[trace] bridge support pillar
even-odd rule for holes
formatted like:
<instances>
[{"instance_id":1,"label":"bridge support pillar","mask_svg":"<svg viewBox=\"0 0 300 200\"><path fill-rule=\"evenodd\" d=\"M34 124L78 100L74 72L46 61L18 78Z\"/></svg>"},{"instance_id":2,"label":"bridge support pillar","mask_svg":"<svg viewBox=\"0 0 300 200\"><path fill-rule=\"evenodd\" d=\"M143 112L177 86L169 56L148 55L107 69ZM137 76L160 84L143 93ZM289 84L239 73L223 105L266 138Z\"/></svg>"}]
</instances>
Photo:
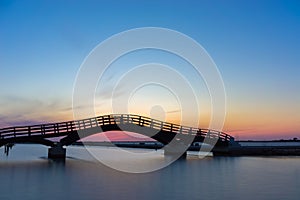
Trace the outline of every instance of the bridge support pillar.
<instances>
[{"instance_id":1,"label":"bridge support pillar","mask_svg":"<svg viewBox=\"0 0 300 200\"><path fill-rule=\"evenodd\" d=\"M164 151L164 155L167 156L174 157L178 157L178 159L186 159L187 155L187 154L186 150L184 153L170 150L165 149Z\"/></svg>"},{"instance_id":2,"label":"bridge support pillar","mask_svg":"<svg viewBox=\"0 0 300 200\"><path fill-rule=\"evenodd\" d=\"M66 149L59 143L56 144L56 145L48 149L48 158L51 159L65 159L66 157Z\"/></svg>"},{"instance_id":3,"label":"bridge support pillar","mask_svg":"<svg viewBox=\"0 0 300 200\"><path fill-rule=\"evenodd\" d=\"M176 157L178 157L178 159L186 159L187 154L185 150L185 152L181 151L179 150L181 149L166 148L165 147L164 154L165 156Z\"/></svg>"}]
</instances>

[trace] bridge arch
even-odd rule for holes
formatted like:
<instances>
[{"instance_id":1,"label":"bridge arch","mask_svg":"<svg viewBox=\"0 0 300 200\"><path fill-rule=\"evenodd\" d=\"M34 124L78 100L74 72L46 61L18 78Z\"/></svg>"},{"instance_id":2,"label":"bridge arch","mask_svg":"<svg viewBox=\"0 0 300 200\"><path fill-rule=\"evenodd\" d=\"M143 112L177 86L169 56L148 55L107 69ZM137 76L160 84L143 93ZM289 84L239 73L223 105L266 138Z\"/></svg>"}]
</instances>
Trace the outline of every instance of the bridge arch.
<instances>
[{"instance_id":1,"label":"bridge arch","mask_svg":"<svg viewBox=\"0 0 300 200\"><path fill-rule=\"evenodd\" d=\"M74 121L70 121L57 123L43 124L28 126L19 126L0 129L0 146L10 143L24 143L29 142L43 144L49 146L53 146L56 144L47 138L59 137L63 137L60 141L61 145L67 146L81 139L91 135L107 131L120 130L138 133L152 138L155 140L160 142L165 145L169 144L175 137L175 136L179 134L181 138L190 137L194 137L193 142L203 142L206 137L212 140L217 140L216 145L227 146L230 141L235 139L233 137L225 133L219 131L189 127L161 121L138 115L126 114L113 114L111 115L106 115Z\"/></svg>"}]
</instances>

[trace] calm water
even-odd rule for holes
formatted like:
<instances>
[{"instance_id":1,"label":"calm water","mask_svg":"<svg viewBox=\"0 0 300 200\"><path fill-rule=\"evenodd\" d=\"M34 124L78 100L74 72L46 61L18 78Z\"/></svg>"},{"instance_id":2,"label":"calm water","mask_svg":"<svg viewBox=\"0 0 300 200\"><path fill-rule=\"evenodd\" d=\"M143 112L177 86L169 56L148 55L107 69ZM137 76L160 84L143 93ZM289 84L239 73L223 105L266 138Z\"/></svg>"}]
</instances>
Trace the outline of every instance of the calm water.
<instances>
[{"instance_id":1,"label":"calm water","mask_svg":"<svg viewBox=\"0 0 300 200\"><path fill-rule=\"evenodd\" d=\"M12 150L8 158L3 155L3 148L0 149L0 200L19 199L44 199L70 199L74 200L115 199L144 199L148 200L159 199L170 199L174 200L191 199L208 199L255 200L259 199L266 200L282 199L289 200L300 200L300 157L276 157L268 158L264 157L216 158L208 157L200 160L197 156L190 156L185 160L180 160L161 170L149 173L139 174L131 174L117 171L109 168L90 158L82 147L68 147L67 153L68 157L65 163L49 161L43 156L47 156L47 148L36 145L16 145ZM107 148L101 150L108 154L112 149ZM157 151L157 156L161 159L162 155Z\"/></svg>"}]
</instances>

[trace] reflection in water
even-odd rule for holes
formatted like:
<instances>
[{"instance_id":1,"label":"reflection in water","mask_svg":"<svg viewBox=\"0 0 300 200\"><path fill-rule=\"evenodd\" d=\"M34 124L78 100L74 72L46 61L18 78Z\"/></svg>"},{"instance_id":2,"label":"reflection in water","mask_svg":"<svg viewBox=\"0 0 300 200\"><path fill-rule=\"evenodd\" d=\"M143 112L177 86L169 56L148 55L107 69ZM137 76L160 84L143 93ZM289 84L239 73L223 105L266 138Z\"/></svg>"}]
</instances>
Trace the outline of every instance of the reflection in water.
<instances>
[{"instance_id":1,"label":"reflection in water","mask_svg":"<svg viewBox=\"0 0 300 200\"><path fill-rule=\"evenodd\" d=\"M187 160L180 160L165 168L156 172L141 174L132 174L120 172L109 168L89 157L83 149L78 147L68 148L67 152L70 157L64 162L57 162L38 157L47 153L47 147L32 145L16 145L7 159L1 152L0 171L0 199L78 199L147 199L179 199L255 199L275 199L298 200L300 195L300 158L294 157L285 158L281 157L266 158L260 157L242 157L238 158L224 157L216 158L208 157L202 160L195 156L188 156Z\"/></svg>"}]
</instances>

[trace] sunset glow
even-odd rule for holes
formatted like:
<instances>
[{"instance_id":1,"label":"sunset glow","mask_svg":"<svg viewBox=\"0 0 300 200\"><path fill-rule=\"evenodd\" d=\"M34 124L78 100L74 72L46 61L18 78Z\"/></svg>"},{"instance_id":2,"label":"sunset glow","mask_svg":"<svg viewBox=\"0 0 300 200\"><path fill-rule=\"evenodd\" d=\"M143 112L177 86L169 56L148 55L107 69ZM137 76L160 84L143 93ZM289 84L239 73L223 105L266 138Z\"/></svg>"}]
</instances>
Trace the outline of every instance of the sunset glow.
<instances>
[{"instance_id":1,"label":"sunset glow","mask_svg":"<svg viewBox=\"0 0 300 200\"><path fill-rule=\"evenodd\" d=\"M238 140L259 139L285 139L300 138L300 62L299 58L300 48L300 20L299 9L290 2L266 1L256 5L249 2L220 2L214 5L207 1L195 1L188 5L176 2L150 2L141 5L135 1L134 8L123 2L116 3L101 2L80 6L75 3L64 9L66 2L57 1L57 6L48 6L47 0L30 3L19 1L8 1L0 4L0 77L1 86L0 103L0 127L56 122L73 120L72 96L74 84L78 71L84 60L95 47L110 36L129 29L148 26L164 27L182 32L195 40L203 46L215 62L222 77L226 92L226 116L223 131L235 136ZM146 116L173 123L190 126L193 119L192 114L195 109L199 109L200 120L198 124L199 128L209 128L211 120L213 106L205 81L197 76L186 61L166 52L146 50L134 52L122 57L113 63L99 82L99 86L95 92L95 115L119 113L124 110L117 109L120 102L126 104L128 113ZM123 96L128 89L125 83L116 88L114 95L117 103L113 102L109 95L111 90L129 68L146 63L162 63L173 68L189 81L197 99L198 108L189 107L185 110L191 113L191 119L182 121L182 110L181 105L171 91L156 85L147 85L136 90L129 99ZM112 140L124 140L123 136L119 135ZM167 80L172 81L170 77L166 76ZM206 10L216 10L210 13ZM143 10L147 6L147 13Z\"/></svg>"}]
</instances>

